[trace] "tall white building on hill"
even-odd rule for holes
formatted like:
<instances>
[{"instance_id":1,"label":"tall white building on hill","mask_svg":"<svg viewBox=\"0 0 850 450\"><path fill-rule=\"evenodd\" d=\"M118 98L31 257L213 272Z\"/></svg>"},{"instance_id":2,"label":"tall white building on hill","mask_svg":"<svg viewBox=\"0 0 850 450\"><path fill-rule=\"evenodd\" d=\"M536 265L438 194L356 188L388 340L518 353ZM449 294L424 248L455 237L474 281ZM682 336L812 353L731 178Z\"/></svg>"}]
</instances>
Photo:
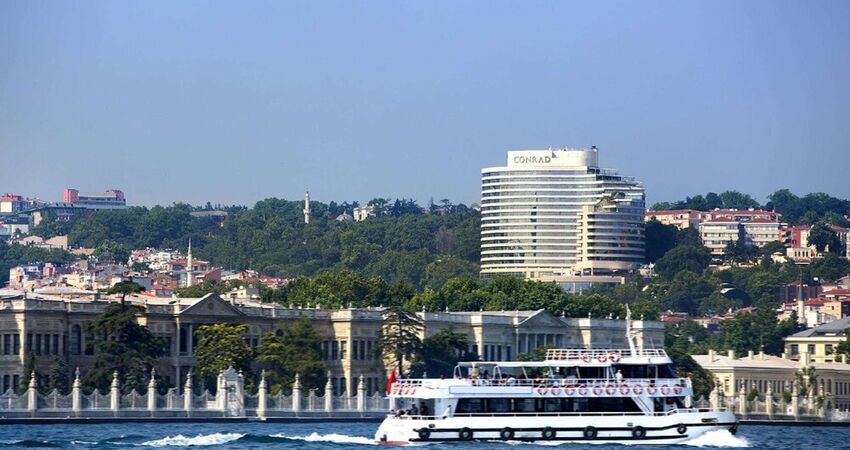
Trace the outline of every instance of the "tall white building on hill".
<instances>
[{"instance_id":1,"label":"tall white building on hill","mask_svg":"<svg viewBox=\"0 0 850 450\"><path fill-rule=\"evenodd\" d=\"M568 290L580 290L593 282L609 282L640 266L644 259L644 228L645 194L642 184L611 169L600 168L598 164L598 149L560 149L509 151L506 166L482 168L481 215L481 275L502 274L520 275L528 278L557 280Z\"/></svg>"}]
</instances>

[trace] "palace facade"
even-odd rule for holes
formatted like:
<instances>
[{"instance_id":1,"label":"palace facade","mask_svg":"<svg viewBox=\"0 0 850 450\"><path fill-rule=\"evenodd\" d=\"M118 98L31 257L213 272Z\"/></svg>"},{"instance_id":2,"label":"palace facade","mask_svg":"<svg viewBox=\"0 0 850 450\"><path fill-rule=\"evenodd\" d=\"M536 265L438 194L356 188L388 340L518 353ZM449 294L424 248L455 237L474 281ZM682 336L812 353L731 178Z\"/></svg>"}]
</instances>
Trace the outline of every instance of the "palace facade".
<instances>
[{"instance_id":1,"label":"palace facade","mask_svg":"<svg viewBox=\"0 0 850 450\"><path fill-rule=\"evenodd\" d=\"M201 298L160 298L141 295L127 296L126 302L143 307L139 322L166 342L167 350L156 368L169 384L179 386L194 365L195 332L201 325L215 323L244 324L249 327L243 338L250 347L257 347L264 335L300 318L308 318L323 339L320 347L336 394L354 391L358 377L363 375L370 394L383 388L388 371L381 360L375 357L382 327L382 308L320 309L287 307L234 296L226 298L210 293ZM18 385L27 355L33 354L38 371L46 374L55 357L64 358L70 367L79 367L83 372L94 363L94 356L88 342L92 337L86 334L84 326L118 298L95 296L72 298L11 291L0 292L0 387L5 391ZM625 347L625 320L557 317L543 310L533 311L475 312L421 312L424 338L450 326L457 333L466 334L470 342L469 351L480 355L482 360L514 360L519 353L532 351L541 346L574 347ZM632 325L637 332L638 346L663 347L663 323L633 320Z\"/></svg>"}]
</instances>

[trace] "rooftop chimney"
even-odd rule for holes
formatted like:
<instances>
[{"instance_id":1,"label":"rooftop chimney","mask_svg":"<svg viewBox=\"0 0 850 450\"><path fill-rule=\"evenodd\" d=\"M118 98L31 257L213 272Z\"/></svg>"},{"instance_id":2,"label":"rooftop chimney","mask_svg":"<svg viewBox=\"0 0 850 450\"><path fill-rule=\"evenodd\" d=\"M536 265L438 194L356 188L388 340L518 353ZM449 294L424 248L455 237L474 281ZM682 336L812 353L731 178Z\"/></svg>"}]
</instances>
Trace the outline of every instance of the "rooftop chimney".
<instances>
[{"instance_id":1,"label":"rooftop chimney","mask_svg":"<svg viewBox=\"0 0 850 450\"><path fill-rule=\"evenodd\" d=\"M735 357L735 351L730 349L727 353L728 357L734 359Z\"/></svg>"}]
</instances>

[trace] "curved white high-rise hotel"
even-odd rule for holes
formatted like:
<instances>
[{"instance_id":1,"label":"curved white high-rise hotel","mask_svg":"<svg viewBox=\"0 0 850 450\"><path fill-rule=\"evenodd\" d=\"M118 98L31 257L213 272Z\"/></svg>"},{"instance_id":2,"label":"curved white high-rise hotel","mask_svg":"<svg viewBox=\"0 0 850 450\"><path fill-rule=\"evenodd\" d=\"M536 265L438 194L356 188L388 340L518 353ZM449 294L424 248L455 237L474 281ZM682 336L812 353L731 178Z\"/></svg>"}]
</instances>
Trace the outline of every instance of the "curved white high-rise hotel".
<instances>
[{"instance_id":1,"label":"curved white high-rise hotel","mask_svg":"<svg viewBox=\"0 0 850 450\"><path fill-rule=\"evenodd\" d=\"M645 196L642 184L613 170L600 168L598 164L598 149L563 149L508 151L507 166L482 168L481 219L481 274L485 276L502 273L534 278L542 277L618 275L637 268L644 260L644 224Z\"/></svg>"}]
</instances>

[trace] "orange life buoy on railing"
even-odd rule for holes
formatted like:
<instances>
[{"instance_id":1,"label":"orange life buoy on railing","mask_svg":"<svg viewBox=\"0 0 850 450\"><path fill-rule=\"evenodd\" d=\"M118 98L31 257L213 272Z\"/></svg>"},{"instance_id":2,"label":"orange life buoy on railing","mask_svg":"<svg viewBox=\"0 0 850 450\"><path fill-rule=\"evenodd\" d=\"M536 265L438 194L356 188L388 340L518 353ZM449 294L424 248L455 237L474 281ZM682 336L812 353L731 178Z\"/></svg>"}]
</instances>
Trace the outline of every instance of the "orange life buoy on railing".
<instances>
[{"instance_id":1,"label":"orange life buoy on railing","mask_svg":"<svg viewBox=\"0 0 850 450\"><path fill-rule=\"evenodd\" d=\"M581 358L583 361L587 363L591 361L592 357L589 353L584 353Z\"/></svg>"},{"instance_id":2,"label":"orange life buoy on railing","mask_svg":"<svg viewBox=\"0 0 850 450\"><path fill-rule=\"evenodd\" d=\"M669 394L670 390L669 386L665 385L662 385L660 388L661 393L664 395L665 395Z\"/></svg>"},{"instance_id":3,"label":"orange life buoy on railing","mask_svg":"<svg viewBox=\"0 0 850 450\"><path fill-rule=\"evenodd\" d=\"M603 389L602 385L597 383L597 384L594 385L593 390L594 395L601 395L602 391L603 393Z\"/></svg>"},{"instance_id":4,"label":"orange life buoy on railing","mask_svg":"<svg viewBox=\"0 0 850 450\"><path fill-rule=\"evenodd\" d=\"M609 360L612 362L618 362L620 359L620 353L618 352L611 352L608 356Z\"/></svg>"},{"instance_id":5,"label":"orange life buoy on railing","mask_svg":"<svg viewBox=\"0 0 850 450\"><path fill-rule=\"evenodd\" d=\"M682 388L679 384L675 384L673 388L674 393L678 395L679 394L682 392Z\"/></svg>"},{"instance_id":6,"label":"orange life buoy on railing","mask_svg":"<svg viewBox=\"0 0 850 450\"><path fill-rule=\"evenodd\" d=\"M547 388L543 385L542 384L537 387L537 393L540 395L544 395L548 392Z\"/></svg>"},{"instance_id":7,"label":"orange life buoy on railing","mask_svg":"<svg viewBox=\"0 0 850 450\"><path fill-rule=\"evenodd\" d=\"M608 384L605 389L606 394L611 395L615 394L616 390L616 389L615 385L611 384Z\"/></svg>"},{"instance_id":8,"label":"orange life buoy on railing","mask_svg":"<svg viewBox=\"0 0 850 450\"><path fill-rule=\"evenodd\" d=\"M582 396L586 395L588 393L588 389L586 385L585 384L581 384L578 388L577 392Z\"/></svg>"},{"instance_id":9,"label":"orange life buoy on railing","mask_svg":"<svg viewBox=\"0 0 850 450\"><path fill-rule=\"evenodd\" d=\"M647 393L650 395L654 395L657 391L656 387L654 385L650 385L647 389Z\"/></svg>"},{"instance_id":10,"label":"orange life buoy on railing","mask_svg":"<svg viewBox=\"0 0 850 450\"><path fill-rule=\"evenodd\" d=\"M639 395L642 394L643 390L642 386L640 384L636 384L638 385L633 386L632 390L635 395Z\"/></svg>"},{"instance_id":11,"label":"orange life buoy on railing","mask_svg":"<svg viewBox=\"0 0 850 450\"><path fill-rule=\"evenodd\" d=\"M564 390L564 394L566 395L570 395L570 396L574 395L576 389L575 388L573 385L568 385Z\"/></svg>"},{"instance_id":12,"label":"orange life buoy on railing","mask_svg":"<svg viewBox=\"0 0 850 450\"><path fill-rule=\"evenodd\" d=\"M600 362L606 362L607 360L607 355L604 353L599 353L597 356L597 360Z\"/></svg>"},{"instance_id":13,"label":"orange life buoy on railing","mask_svg":"<svg viewBox=\"0 0 850 450\"><path fill-rule=\"evenodd\" d=\"M629 394L630 390L629 386L625 384L622 384L620 387L620 393L624 395L625 395Z\"/></svg>"},{"instance_id":14,"label":"orange life buoy on railing","mask_svg":"<svg viewBox=\"0 0 850 450\"><path fill-rule=\"evenodd\" d=\"M559 395L561 391L561 388L556 385L550 388L550 391L552 395Z\"/></svg>"}]
</instances>

